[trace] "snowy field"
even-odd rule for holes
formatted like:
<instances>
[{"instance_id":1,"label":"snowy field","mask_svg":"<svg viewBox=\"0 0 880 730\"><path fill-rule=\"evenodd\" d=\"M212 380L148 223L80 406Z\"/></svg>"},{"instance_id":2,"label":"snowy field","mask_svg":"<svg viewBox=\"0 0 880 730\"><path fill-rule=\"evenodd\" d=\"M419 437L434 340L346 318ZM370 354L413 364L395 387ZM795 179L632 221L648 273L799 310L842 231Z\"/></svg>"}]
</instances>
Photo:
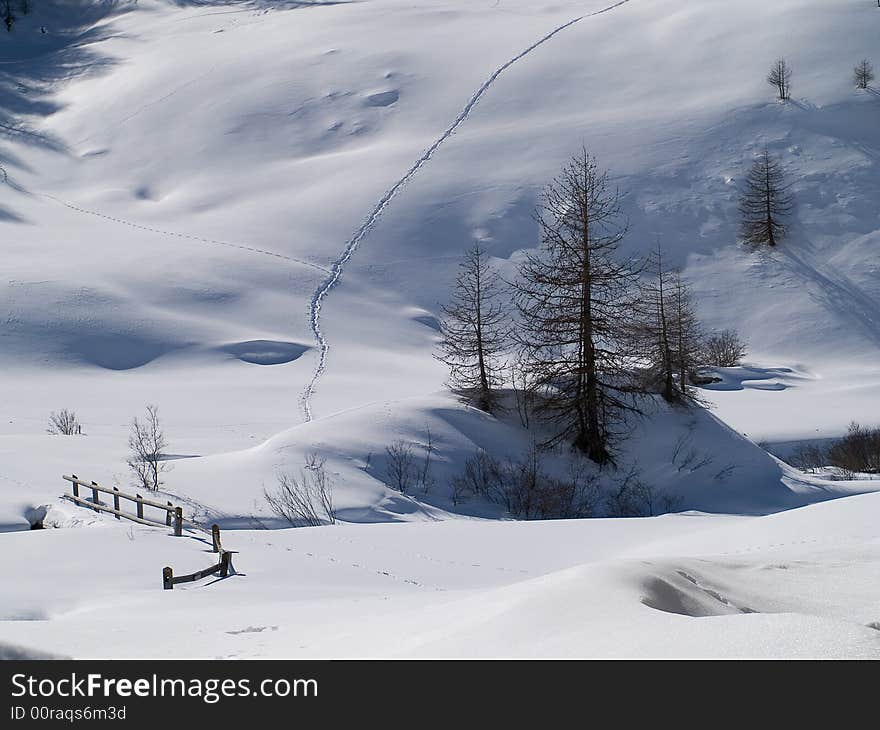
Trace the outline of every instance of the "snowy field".
<instances>
[{"instance_id":1,"label":"snowy field","mask_svg":"<svg viewBox=\"0 0 880 730\"><path fill-rule=\"evenodd\" d=\"M687 3L677 0L369 0L350 2L33 0L34 11L0 36L0 541L0 656L18 652L83 657L561 656L880 657L880 480L837 481L803 474L768 454L842 435L850 421L880 426L880 258L880 96L851 84L853 64L876 53L880 11L870 0L790 0ZM477 239L507 273L539 239L532 213L542 188L582 143L592 150L620 189L631 226L622 250L642 254L659 241L695 291L700 316L709 329L737 328L750 346L744 366L722 370L702 394L713 408L682 411L654 402L629 439L625 456L679 513L639 519L517 522L478 500L453 505L450 483L474 449L516 457L530 442L513 413L497 419L457 401L445 388L446 369L434 359L436 327L462 252ZM161 591L162 566L185 572L213 563L201 532L181 536L96 515L62 500L65 473L131 490L125 462L129 422L149 403L158 404L172 454L163 491L200 524L220 523L238 574ZM754 155L766 148L785 163L797 202L791 234L775 251L752 251L737 243L739 185ZM312 450L325 458L337 491L338 526L290 529L272 515L262 495L281 471L298 469ZM404 496L387 485L386 445L403 438L420 454L429 433L436 449L432 489ZM780 104L765 80L770 63L783 54L794 68L792 100ZM75 408L86 435L65 437L45 433L50 411ZM46 530L27 529L44 512Z\"/></svg>"}]
</instances>

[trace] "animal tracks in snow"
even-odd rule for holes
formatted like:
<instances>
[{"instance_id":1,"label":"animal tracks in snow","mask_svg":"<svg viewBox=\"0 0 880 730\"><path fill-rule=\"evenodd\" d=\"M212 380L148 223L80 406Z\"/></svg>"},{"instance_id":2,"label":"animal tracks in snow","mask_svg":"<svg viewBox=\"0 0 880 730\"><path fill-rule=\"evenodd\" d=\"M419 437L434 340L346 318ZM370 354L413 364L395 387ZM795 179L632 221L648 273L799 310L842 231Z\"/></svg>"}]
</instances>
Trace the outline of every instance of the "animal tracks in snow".
<instances>
[{"instance_id":1,"label":"animal tracks in snow","mask_svg":"<svg viewBox=\"0 0 880 730\"><path fill-rule=\"evenodd\" d=\"M331 266L329 275L316 289L310 302L310 325L319 350L318 362L311 380L301 396L301 405L306 422L312 420L311 399L326 368L327 355L330 347L321 327L321 310L324 300L337 283L346 265L358 248L360 244L373 228L386 208L408 183L467 119L479 101L505 71L558 34L583 20L607 13L628 3L631 0L622 0L594 12L577 17L557 27L495 70L473 95L453 122L428 148L400 179L387 191L344 247L340 255Z\"/></svg>"}]
</instances>

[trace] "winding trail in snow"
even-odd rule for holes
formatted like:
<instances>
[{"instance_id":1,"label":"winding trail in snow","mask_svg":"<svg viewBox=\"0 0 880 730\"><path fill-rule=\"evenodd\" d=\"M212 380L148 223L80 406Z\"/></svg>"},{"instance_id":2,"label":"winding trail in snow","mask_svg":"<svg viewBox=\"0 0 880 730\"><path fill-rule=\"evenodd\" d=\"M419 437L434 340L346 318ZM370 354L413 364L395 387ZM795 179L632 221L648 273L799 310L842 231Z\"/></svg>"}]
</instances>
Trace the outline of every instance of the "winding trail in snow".
<instances>
[{"instance_id":1,"label":"winding trail in snow","mask_svg":"<svg viewBox=\"0 0 880 730\"><path fill-rule=\"evenodd\" d=\"M629 3L631 0L620 0L599 10L575 18L557 27L498 68L474 94L453 122L431 145L403 176L383 196L363 223L348 242L340 255L331 265L329 275L314 292L310 304L310 326L319 350L319 359L312 377L301 397L301 405L306 423L312 420L311 399L315 392L319 381L326 369L327 357L330 346L321 328L321 308L326 297L338 282L345 266L391 202L404 187L433 156L440 146L449 139L468 118L479 101L501 75L512 66L560 33L581 21L607 13Z\"/></svg>"}]
</instances>

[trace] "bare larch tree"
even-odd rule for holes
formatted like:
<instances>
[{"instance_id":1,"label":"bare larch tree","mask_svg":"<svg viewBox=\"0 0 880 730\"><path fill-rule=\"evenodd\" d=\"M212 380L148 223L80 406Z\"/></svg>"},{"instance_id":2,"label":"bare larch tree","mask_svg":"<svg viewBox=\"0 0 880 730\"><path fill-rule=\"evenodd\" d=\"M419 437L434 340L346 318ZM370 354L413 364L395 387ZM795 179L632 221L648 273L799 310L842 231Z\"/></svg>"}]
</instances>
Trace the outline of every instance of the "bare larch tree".
<instances>
[{"instance_id":1,"label":"bare larch tree","mask_svg":"<svg viewBox=\"0 0 880 730\"><path fill-rule=\"evenodd\" d=\"M442 307L444 315L440 327L441 335L440 352L436 357L450 368L449 386L464 392L480 408L491 412L497 404L496 390L499 378L499 358L507 342L506 325L508 314L501 298L502 288L501 278L490 267L487 254L476 242L464 255L449 304Z\"/></svg>"},{"instance_id":2,"label":"bare larch tree","mask_svg":"<svg viewBox=\"0 0 880 730\"><path fill-rule=\"evenodd\" d=\"M783 166L765 150L755 160L747 176L739 207L741 215L741 238L748 243L774 245L786 236L787 228L784 221L792 211L794 202L786 182Z\"/></svg>"},{"instance_id":3,"label":"bare larch tree","mask_svg":"<svg viewBox=\"0 0 880 730\"><path fill-rule=\"evenodd\" d=\"M642 293L637 304L639 314L634 332L639 349L647 354L649 386L653 388L659 387L661 393L666 401L677 401L677 391L674 380L675 368L673 360L672 335L670 330L671 274L665 268L662 250L658 241L657 249L651 255L646 266L652 277L643 284Z\"/></svg>"},{"instance_id":4,"label":"bare larch tree","mask_svg":"<svg viewBox=\"0 0 880 730\"><path fill-rule=\"evenodd\" d=\"M868 89L875 76L872 64L867 59L863 59L854 69L854 83L858 89Z\"/></svg>"},{"instance_id":5,"label":"bare larch tree","mask_svg":"<svg viewBox=\"0 0 880 730\"><path fill-rule=\"evenodd\" d=\"M520 319L516 336L531 383L541 391L535 406L555 432L547 444L569 441L597 464L612 462L612 445L627 412L636 410L631 377L635 363L630 345L636 275L629 263L618 260L615 252L627 229L620 212L618 192L609 189L606 172L599 171L595 158L584 149L563 167L559 176L545 189L536 213L541 233L541 248L523 260L515 286L515 300Z\"/></svg>"},{"instance_id":6,"label":"bare larch tree","mask_svg":"<svg viewBox=\"0 0 880 730\"><path fill-rule=\"evenodd\" d=\"M670 296L671 304L671 315L672 363L677 372L677 384L679 397L687 400L699 402L694 390L690 387L691 375L699 365L703 350L704 336L690 289L680 273L674 272Z\"/></svg>"},{"instance_id":7,"label":"bare larch tree","mask_svg":"<svg viewBox=\"0 0 880 730\"><path fill-rule=\"evenodd\" d=\"M689 290L679 273L666 267L660 244L652 254L646 266L653 276L642 286L641 296L635 308L639 313L635 329L637 346L640 352L644 353L648 364L648 380L650 389L657 389L667 402L681 402L693 400L690 383L690 375L698 365L702 349L702 333Z\"/></svg>"},{"instance_id":8,"label":"bare larch tree","mask_svg":"<svg viewBox=\"0 0 880 730\"><path fill-rule=\"evenodd\" d=\"M773 65L767 77L767 82L776 88L779 100L786 100L790 98L790 91L792 71L790 66L785 58L779 58Z\"/></svg>"}]
</instances>

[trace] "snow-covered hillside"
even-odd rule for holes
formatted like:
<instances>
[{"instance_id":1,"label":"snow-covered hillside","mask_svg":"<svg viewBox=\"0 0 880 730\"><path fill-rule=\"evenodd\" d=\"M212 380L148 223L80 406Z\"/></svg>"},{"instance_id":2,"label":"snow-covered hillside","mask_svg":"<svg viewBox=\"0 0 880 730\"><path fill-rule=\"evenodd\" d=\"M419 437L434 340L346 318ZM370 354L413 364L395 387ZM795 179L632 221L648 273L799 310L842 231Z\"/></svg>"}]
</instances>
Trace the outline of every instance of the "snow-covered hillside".
<instances>
[{"instance_id":1,"label":"snow-covered hillside","mask_svg":"<svg viewBox=\"0 0 880 730\"><path fill-rule=\"evenodd\" d=\"M878 654L872 615L841 586L863 587L879 552L860 522L876 505L874 481L830 482L796 473L755 444L838 437L852 419L874 425L880 393L880 324L879 97L850 83L854 63L875 53L880 11L868 0L793 0L684 3L680 0L365 0L361 2L239 2L34 0L34 11L0 36L0 224L3 252L0 313L0 531L26 529L32 509L52 503L57 524L76 529L6 534L22 573L4 612L0 640L84 656L107 650L95 637L71 640L67 617L123 603L151 615L161 600L185 624L200 587L154 596L160 568L194 559L174 540L59 504L63 472L125 486L128 422L148 403L158 403L174 457L165 488L199 519L233 529L244 577L205 589L229 594L230 615L245 616L255 594L275 607L245 623L274 626L284 610L347 627L321 645L254 631L264 646L238 651L235 638L189 647L197 655L465 653L479 632L479 654L508 654L503 632L607 591L608 604L559 616L559 636L540 638L516 654L673 654L676 640L683 654ZM433 358L438 318L463 250L478 240L507 273L539 239L532 213L541 189L583 143L610 171L631 224L623 252L644 253L659 241L694 289L701 318L709 328L736 327L749 343L748 367L731 370L704 392L714 410L684 413L656 403L632 433L627 453L649 483L696 515L533 525L497 524L498 505L450 502L450 482L476 448L512 458L530 442L513 417L496 419L457 402L444 388L445 368ZM797 202L791 234L775 251L752 251L737 243L738 192L753 155L766 148L786 165ZM279 470L297 469L312 449L328 459L342 522L414 522L279 531L262 497ZM384 448L398 438L422 448L429 430L435 446L434 489L406 497L385 486ZM113 553L101 597L49 574L40 556L56 551ZM383 571L453 591L457 627L444 634L448 594L382 593ZM365 580L316 568L305 557L349 564L367 549L394 551ZM410 644L381 644L386 627L411 610L434 617ZM840 527L841 547L794 546L774 530L820 534L832 518ZM779 103L764 78L779 55L794 68L793 99ZM50 411L74 407L87 435L65 438L44 433ZM377 616L386 596L396 609L348 644L362 594ZM692 616L731 614L744 605L761 615L732 618L728 646ZM626 647L592 643L629 618L645 629ZM448 567L471 562L499 567L497 580ZM765 590L765 563L799 567ZM808 582L834 589L835 605L808 592ZM118 655L145 655L161 648L119 644ZM755 548L756 556L741 563L716 556ZM796 512L748 519L720 515L762 515L824 501ZM403 552L435 567L424 573L409 567ZM676 455L682 447L700 455L684 467ZM834 566L852 558L854 567L843 578Z\"/></svg>"}]
</instances>

